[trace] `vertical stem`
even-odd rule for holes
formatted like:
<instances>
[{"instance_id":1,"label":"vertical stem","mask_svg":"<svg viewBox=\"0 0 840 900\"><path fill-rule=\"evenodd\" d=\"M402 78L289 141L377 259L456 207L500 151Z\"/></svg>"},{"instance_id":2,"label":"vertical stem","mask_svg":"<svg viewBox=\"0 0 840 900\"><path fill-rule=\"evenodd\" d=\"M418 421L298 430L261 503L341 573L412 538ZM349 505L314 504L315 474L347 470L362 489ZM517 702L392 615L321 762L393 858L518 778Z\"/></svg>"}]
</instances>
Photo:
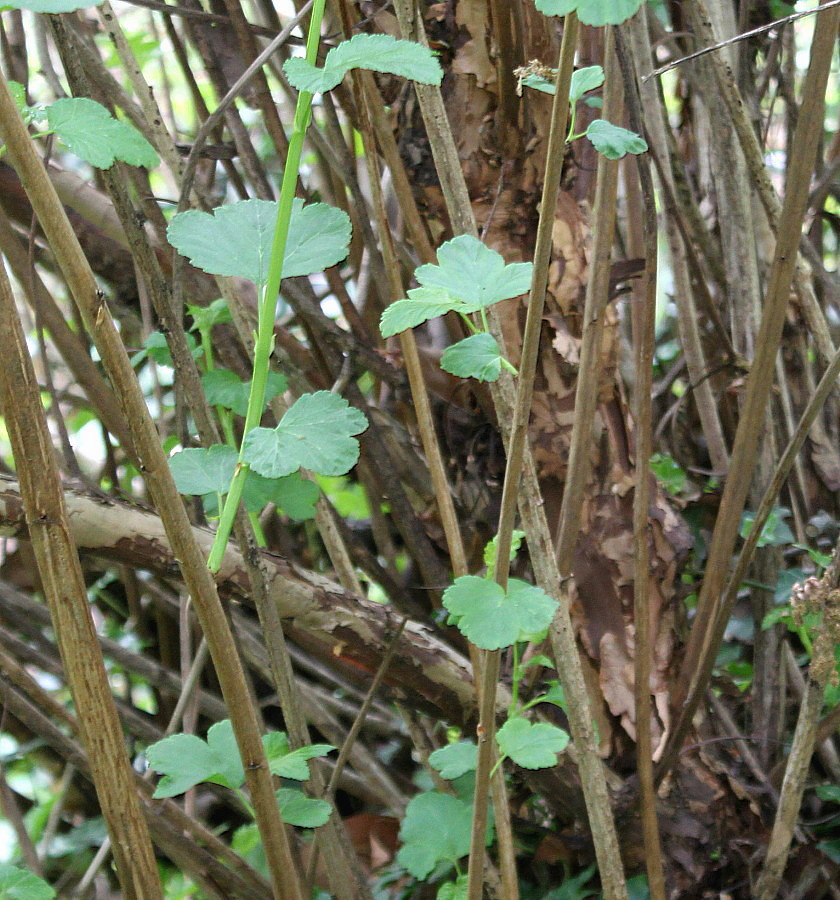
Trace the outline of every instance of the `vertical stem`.
<instances>
[{"instance_id":1,"label":"vertical stem","mask_svg":"<svg viewBox=\"0 0 840 900\"><path fill-rule=\"evenodd\" d=\"M643 218L645 269L642 309L634 321L635 367L634 413L636 428L635 476L633 517L634 545L634 603L635 649L634 671L637 744L637 765L640 787L640 809L645 849L645 859L651 900L665 900L666 895L660 836L658 827L652 753L650 676L653 651L651 639L651 614L649 598L649 568L650 564L649 511L652 481L649 465L652 449L653 416L652 409L653 369L654 365L658 234L654 188L649 159L641 155L631 160L627 157L627 164L637 166L644 209ZM616 31L616 50L622 70L631 129L641 133L643 125L637 75L622 28Z\"/></svg>"},{"instance_id":2,"label":"vertical stem","mask_svg":"<svg viewBox=\"0 0 840 900\"><path fill-rule=\"evenodd\" d=\"M311 114L312 92L300 91L297 103L282 182L267 282L260 297L258 315L258 330L254 356L254 368L237 468L219 521L216 537L207 565L211 572L217 572L220 567L225 547L233 527L249 466L243 459L243 449L248 433L259 424L265 404L266 387L274 341L274 325L276 304L281 282L284 258L303 145ZM320 39L320 31L326 0L314 0L307 39L306 60L315 65Z\"/></svg>"},{"instance_id":3,"label":"vertical stem","mask_svg":"<svg viewBox=\"0 0 840 900\"><path fill-rule=\"evenodd\" d=\"M566 17L556 79L547 152L548 161L543 189L532 280L522 347L519 378L508 447L499 524L494 579L504 591L507 587L510 564L510 553L522 471L539 346L539 341L552 245L552 230L560 180L569 111L569 95L579 28L577 15L571 14ZM480 900L483 883L484 848L488 813L488 785L495 758L495 703L499 669L500 651L485 651L480 692L480 735L468 881L468 900Z\"/></svg>"}]
</instances>

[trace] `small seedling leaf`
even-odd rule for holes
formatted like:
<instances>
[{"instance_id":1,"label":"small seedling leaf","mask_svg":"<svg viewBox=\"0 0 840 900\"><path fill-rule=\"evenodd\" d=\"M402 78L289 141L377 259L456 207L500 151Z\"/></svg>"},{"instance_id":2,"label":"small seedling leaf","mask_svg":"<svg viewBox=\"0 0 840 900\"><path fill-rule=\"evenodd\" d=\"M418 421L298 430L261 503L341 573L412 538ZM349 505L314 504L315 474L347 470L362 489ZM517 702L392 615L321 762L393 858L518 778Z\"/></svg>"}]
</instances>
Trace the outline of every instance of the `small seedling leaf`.
<instances>
[{"instance_id":1,"label":"small seedling leaf","mask_svg":"<svg viewBox=\"0 0 840 900\"><path fill-rule=\"evenodd\" d=\"M553 725L546 723L533 723L522 717L515 717L507 721L497 732L496 738L501 752L519 766L530 769L550 768L556 764L556 756L568 746L570 738L567 732Z\"/></svg>"},{"instance_id":2,"label":"small seedling leaf","mask_svg":"<svg viewBox=\"0 0 840 900\"><path fill-rule=\"evenodd\" d=\"M212 782L234 789L239 788L244 781L244 772L230 721L225 719L210 728L206 742L197 736L186 734L175 734L154 744L147 749L146 756L150 768L164 776L159 783L153 797L166 798L175 796L202 782Z\"/></svg>"},{"instance_id":3,"label":"small seedling leaf","mask_svg":"<svg viewBox=\"0 0 840 900\"><path fill-rule=\"evenodd\" d=\"M306 797L301 791L288 788L280 788L276 794L282 817L285 823L303 828L315 828L325 824L329 819L331 812L331 806L327 801Z\"/></svg>"},{"instance_id":4,"label":"small seedling leaf","mask_svg":"<svg viewBox=\"0 0 840 900\"><path fill-rule=\"evenodd\" d=\"M468 337L450 346L443 352L440 363L444 370L459 377L466 378L471 377L484 382L493 382L499 379L502 366L502 358L497 341L491 334L482 332Z\"/></svg>"},{"instance_id":5,"label":"small seedling leaf","mask_svg":"<svg viewBox=\"0 0 840 900\"><path fill-rule=\"evenodd\" d=\"M208 403L215 406L221 406L241 416L246 416L249 395L251 388L251 382L244 382L234 373L227 370L216 369L206 373L202 377L202 383ZM269 402L276 396L286 390L286 380L283 375L272 371L268 373L265 402Z\"/></svg>"},{"instance_id":6,"label":"small seedling leaf","mask_svg":"<svg viewBox=\"0 0 840 900\"><path fill-rule=\"evenodd\" d=\"M608 24L619 24L627 20L637 12L644 0L535 0L536 7L539 11L548 16L564 16L575 11L583 24L594 26L602 26Z\"/></svg>"},{"instance_id":7,"label":"small seedling leaf","mask_svg":"<svg viewBox=\"0 0 840 900\"><path fill-rule=\"evenodd\" d=\"M244 458L257 473L268 478L276 478L293 473L302 466L324 475L343 475L356 464L359 454L359 442L353 437L367 429L367 421L360 411L352 407L341 397L328 391L302 395L287 412L276 428L255 428L245 437Z\"/></svg>"},{"instance_id":8,"label":"small seedling leaf","mask_svg":"<svg viewBox=\"0 0 840 900\"><path fill-rule=\"evenodd\" d=\"M583 97L584 94L601 86L604 82L604 72L603 67L597 65L575 70L572 76L569 101L573 104Z\"/></svg>"},{"instance_id":9,"label":"small seedling leaf","mask_svg":"<svg viewBox=\"0 0 840 900\"><path fill-rule=\"evenodd\" d=\"M300 57L290 59L284 64L284 69L291 84L298 89L314 93L328 91L337 86L349 70L360 68L404 77L420 83L440 85L443 74L441 67L434 53L426 47L416 42L396 39L389 35L360 33L337 45L327 54L323 68L318 68Z\"/></svg>"},{"instance_id":10,"label":"small seedling leaf","mask_svg":"<svg viewBox=\"0 0 840 900\"><path fill-rule=\"evenodd\" d=\"M443 605L456 619L459 630L474 644L483 649L494 650L509 646L529 635L547 628L551 621L558 604L542 590L517 579L510 579L506 593L499 585L484 578L469 575L460 577L443 594Z\"/></svg>"},{"instance_id":11,"label":"small seedling leaf","mask_svg":"<svg viewBox=\"0 0 840 900\"><path fill-rule=\"evenodd\" d=\"M446 746L432 752L429 756L429 762L440 774L444 778L448 780L456 779L468 772L476 770L477 765L478 749L474 741L461 741Z\"/></svg>"},{"instance_id":12,"label":"small seedling leaf","mask_svg":"<svg viewBox=\"0 0 840 900\"><path fill-rule=\"evenodd\" d=\"M55 890L44 880L28 871L6 863L0 863L0 896L5 900L51 900L56 894Z\"/></svg>"},{"instance_id":13,"label":"small seedling leaf","mask_svg":"<svg viewBox=\"0 0 840 900\"><path fill-rule=\"evenodd\" d=\"M175 215L166 230L170 243L196 266L211 274L243 277L262 285L267 281L272 244L276 225L278 204L272 201L246 200L220 207L211 214L192 209ZM346 257L351 235L350 219L344 211L322 203L305 205L297 197L293 203L282 273L284 278L309 275L334 265Z\"/></svg>"},{"instance_id":14,"label":"small seedling leaf","mask_svg":"<svg viewBox=\"0 0 840 900\"><path fill-rule=\"evenodd\" d=\"M153 168L158 165L159 159L153 147L139 131L130 124L116 119L100 104L87 98L62 98L47 106L47 124L70 150L96 168L108 169L117 159L133 165Z\"/></svg>"},{"instance_id":15,"label":"small seedling leaf","mask_svg":"<svg viewBox=\"0 0 840 900\"><path fill-rule=\"evenodd\" d=\"M237 461L237 453L234 448L224 445L215 445L209 448L189 448L174 454L168 461L178 492L185 495L200 495L216 493L224 493L228 491Z\"/></svg>"},{"instance_id":16,"label":"small seedling leaf","mask_svg":"<svg viewBox=\"0 0 840 900\"><path fill-rule=\"evenodd\" d=\"M415 796L408 804L400 831L401 848L397 857L399 863L414 877L424 880L441 860L454 864L469 853L472 815L472 807L453 796L432 791Z\"/></svg>"},{"instance_id":17,"label":"small seedling leaf","mask_svg":"<svg viewBox=\"0 0 840 900\"><path fill-rule=\"evenodd\" d=\"M597 151L609 159L616 160L623 158L627 153L637 155L645 152L649 149L646 141L636 133L620 127L601 119L595 119L587 128L586 135Z\"/></svg>"}]
</instances>

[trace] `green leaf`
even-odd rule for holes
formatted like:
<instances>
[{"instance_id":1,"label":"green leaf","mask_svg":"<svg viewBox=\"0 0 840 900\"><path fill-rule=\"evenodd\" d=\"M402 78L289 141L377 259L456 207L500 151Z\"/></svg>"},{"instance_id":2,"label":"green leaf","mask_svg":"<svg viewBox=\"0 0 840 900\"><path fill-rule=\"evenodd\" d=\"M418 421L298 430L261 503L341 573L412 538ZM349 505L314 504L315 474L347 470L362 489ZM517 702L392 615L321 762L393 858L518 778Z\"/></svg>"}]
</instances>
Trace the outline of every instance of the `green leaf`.
<instances>
[{"instance_id":1,"label":"green leaf","mask_svg":"<svg viewBox=\"0 0 840 900\"><path fill-rule=\"evenodd\" d=\"M482 332L468 337L450 346L443 352L440 363L444 370L459 377L466 378L472 377L484 382L492 382L498 380L502 366L502 357L497 341L491 334Z\"/></svg>"},{"instance_id":2,"label":"green leaf","mask_svg":"<svg viewBox=\"0 0 840 900\"><path fill-rule=\"evenodd\" d=\"M429 754L429 763L440 773L442 777L448 780L456 779L467 772L476 770L477 765L478 749L474 741L462 741L445 746Z\"/></svg>"},{"instance_id":3,"label":"green leaf","mask_svg":"<svg viewBox=\"0 0 840 900\"><path fill-rule=\"evenodd\" d=\"M460 577L443 594L443 606L456 617L459 630L474 644L482 649L493 650L509 646L531 634L547 628L553 617L558 604L542 590L517 579L510 579L506 593L499 585L484 578L469 575Z\"/></svg>"},{"instance_id":4,"label":"green leaf","mask_svg":"<svg viewBox=\"0 0 840 900\"><path fill-rule=\"evenodd\" d=\"M151 333L144 342L143 349L132 356L131 360L132 366L138 366L147 356L157 364L172 367L173 363L165 335L158 331ZM201 357L202 351L192 334L186 333L186 342L194 359Z\"/></svg>"},{"instance_id":5,"label":"green leaf","mask_svg":"<svg viewBox=\"0 0 840 900\"><path fill-rule=\"evenodd\" d=\"M243 417L246 415L252 381L244 382L235 373L220 369L215 369L204 374L201 380L208 403L224 407ZM272 371L268 373L265 402L269 402L276 396L286 390L287 383L285 378L282 374Z\"/></svg>"},{"instance_id":6,"label":"green leaf","mask_svg":"<svg viewBox=\"0 0 840 900\"><path fill-rule=\"evenodd\" d=\"M158 784L153 798L166 798L178 795L201 782L213 782L236 790L244 783L244 772L230 721L224 720L209 728L207 743L197 736L186 734L175 734L154 744L147 749L146 756L150 768L164 776Z\"/></svg>"},{"instance_id":7,"label":"green leaf","mask_svg":"<svg viewBox=\"0 0 840 900\"><path fill-rule=\"evenodd\" d=\"M520 78L520 84L543 92L553 96L556 92L555 82L550 80L544 76L533 73Z\"/></svg>"},{"instance_id":8,"label":"green leaf","mask_svg":"<svg viewBox=\"0 0 840 900\"><path fill-rule=\"evenodd\" d=\"M208 331L212 326L232 321L232 317L225 298L218 298L205 307L194 305L187 305L187 311L194 321L189 331Z\"/></svg>"},{"instance_id":9,"label":"green leaf","mask_svg":"<svg viewBox=\"0 0 840 900\"><path fill-rule=\"evenodd\" d=\"M28 10L32 12L54 14L71 12L84 8L99 6L104 0L4 0L3 8Z\"/></svg>"},{"instance_id":10,"label":"green leaf","mask_svg":"<svg viewBox=\"0 0 840 900\"><path fill-rule=\"evenodd\" d=\"M303 828L314 828L326 824L332 811L329 803L323 800L306 797L301 791L288 788L280 788L276 794L282 817L285 823Z\"/></svg>"},{"instance_id":11,"label":"green leaf","mask_svg":"<svg viewBox=\"0 0 840 900\"><path fill-rule=\"evenodd\" d=\"M291 84L298 89L312 93L327 91L337 86L349 70L360 68L401 76L420 83L439 85L444 74L434 53L426 47L416 42L396 39L390 35L359 33L328 51L323 68L318 68L300 57L289 59L284 65L284 70Z\"/></svg>"},{"instance_id":12,"label":"green leaf","mask_svg":"<svg viewBox=\"0 0 840 900\"><path fill-rule=\"evenodd\" d=\"M840 838L822 842L816 845L818 849L837 865L840 865Z\"/></svg>"},{"instance_id":13,"label":"green leaf","mask_svg":"<svg viewBox=\"0 0 840 900\"><path fill-rule=\"evenodd\" d=\"M586 135L597 151L609 159L616 160L623 158L627 153L637 155L648 151L648 146L645 140L633 132L600 119L596 119L591 122L586 131Z\"/></svg>"},{"instance_id":14,"label":"green leaf","mask_svg":"<svg viewBox=\"0 0 840 900\"><path fill-rule=\"evenodd\" d=\"M267 281L271 250L277 219L277 202L261 200L245 200L217 208L213 214L192 209L175 215L167 228L169 242L196 266L212 274L243 277L262 285ZM282 273L284 278L314 274L335 264L346 258L351 235L350 219L344 211L322 203L305 205L297 197L293 203Z\"/></svg>"},{"instance_id":15,"label":"green leaf","mask_svg":"<svg viewBox=\"0 0 840 900\"><path fill-rule=\"evenodd\" d=\"M159 161L157 154L152 146L140 132L129 123L115 119L104 106L87 98L61 98L47 107L47 124L71 151L95 167L105 169L109 168L117 159L136 166L156 167Z\"/></svg>"},{"instance_id":16,"label":"green leaf","mask_svg":"<svg viewBox=\"0 0 840 900\"><path fill-rule=\"evenodd\" d=\"M583 97L584 94L601 86L604 82L604 69L599 65L594 65L574 71L571 80L569 101L573 104Z\"/></svg>"},{"instance_id":17,"label":"green leaf","mask_svg":"<svg viewBox=\"0 0 840 900\"><path fill-rule=\"evenodd\" d=\"M169 458L169 465L179 493L186 495L202 495L214 493L227 493L232 479L238 455L234 448L224 445L215 445L209 448L191 448L180 451Z\"/></svg>"},{"instance_id":18,"label":"green leaf","mask_svg":"<svg viewBox=\"0 0 840 900\"><path fill-rule=\"evenodd\" d=\"M4 863L0 863L0 897L4 900L51 900L56 894L55 890L44 880L26 870Z\"/></svg>"},{"instance_id":19,"label":"green leaf","mask_svg":"<svg viewBox=\"0 0 840 900\"><path fill-rule=\"evenodd\" d=\"M457 310L464 313L474 312L500 301L519 296L529 291L533 267L533 263L514 263L506 265L503 257L471 235L461 235L441 245L438 251L438 265L427 264L418 268L415 273L416 280L425 287L434 288L453 297L464 305Z\"/></svg>"},{"instance_id":20,"label":"green leaf","mask_svg":"<svg viewBox=\"0 0 840 900\"><path fill-rule=\"evenodd\" d=\"M556 763L556 756L568 746L570 739L568 733L553 725L546 723L533 723L522 717L516 717L508 720L497 732L496 740L503 755L510 758L519 766L530 769L536 769L553 767Z\"/></svg>"},{"instance_id":21,"label":"green leaf","mask_svg":"<svg viewBox=\"0 0 840 900\"><path fill-rule=\"evenodd\" d=\"M535 0L536 7L539 11L548 16L564 16L576 10L580 21L584 24L594 26L602 26L608 24L619 24L628 19L636 13L645 0Z\"/></svg>"},{"instance_id":22,"label":"green leaf","mask_svg":"<svg viewBox=\"0 0 840 900\"><path fill-rule=\"evenodd\" d=\"M299 472L294 472L287 476L273 479L266 478L251 470L248 474L244 488L242 500L248 512L261 512L270 502L274 504L294 520L302 521L315 517L315 505L320 495L320 488L316 483L302 477Z\"/></svg>"},{"instance_id":23,"label":"green leaf","mask_svg":"<svg viewBox=\"0 0 840 900\"><path fill-rule=\"evenodd\" d=\"M467 900L468 896L468 873L463 873L457 877L456 882L448 882L442 885L438 891L436 900Z\"/></svg>"},{"instance_id":24,"label":"green leaf","mask_svg":"<svg viewBox=\"0 0 840 900\"><path fill-rule=\"evenodd\" d=\"M326 755L336 749L332 744L320 744L308 745L291 751L287 736L284 732L271 732L263 737L263 742L269 762L270 771L275 775L299 781L307 781L311 775L308 760Z\"/></svg>"},{"instance_id":25,"label":"green leaf","mask_svg":"<svg viewBox=\"0 0 840 900\"><path fill-rule=\"evenodd\" d=\"M483 560L485 565L488 569L489 577L491 577L496 565L498 549L498 534L486 544L483 554ZM521 547L523 541L526 536L525 531L514 529L511 536L511 544L509 557L511 562L514 560Z\"/></svg>"},{"instance_id":26,"label":"green leaf","mask_svg":"<svg viewBox=\"0 0 840 900\"><path fill-rule=\"evenodd\" d=\"M840 785L834 784L824 784L816 787L815 792L817 796L824 801L836 804L840 804Z\"/></svg>"},{"instance_id":27,"label":"green leaf","mask_svg":"<svg viewBox=\"0 0 840 900\"><path fill-rule=\"evenodd\" d=\"M595 865L590 865L576 876L564 878L562 884L557 888L544 895L540 900L584 900L589 897L597 895L597 890L584 888L585 883L591 879L595 872Z\"/></svg>"},{"instance_id":28,"label":"green leaf","mask_svg":"<svg viewBox=\"0 0 840 900\"><path fill-rule=\"evenodd\" d=\"M383 338L386 338L422 324L428 320L457 309L462 312L460 301L437 289L417 288L408 291L408 299L399 300L387 307L381 316L380 329Z\"/></svg>"},{"instance_id":29,"label":"green leaf","mask_svg":"<svg viewBox=\"0 0 840 900\"><path fill-rule=\"evenodd\" d=\"M529 290L533 263L515 263L506 265L502 256L470 235L461 235L441 245L438 251L438 264L426 264L416 269L415 276L422 287L408 292L409 299L397 301L384 311L380 326L383 337L387 337L423 323L429 319L453 311L466 315L503 300L519 296Z\"/></svg>"},{"instance_id":30,"label":"green leaf","mask_svg":"<svg viewBox=\"0 0 840 900\"><path fill-rule=\"evenodd\" d=\"M550 703L557 706L565 711L567 708L567 701L564 689L559 681L552 681L548 690L537 698L535 698L535 702L546 703Z\"/></svg>"},{"instance_id":31,"label":"green leaf","mask_svg":"<svg viewBox=\"0 0 840 900\"><path fill-rule=\"evenodd\" d=\"M667 454L655 453L650 457L650 468L657 480L670 494L677 495L681 493L687 484L687 474L677 462Z\"/></svg>"},{"instance_id":32,"label":"green leaf","mask_svg":"<svg viewBox=\"0 0 840 900\"><path fill-rule=\"evenodd\" d=\"M257 473L271 479L291 474L303 466L323 475L342 475L358 462L359 443L353 436L367 429L367 421L360 411L352 407L341 397L327 390L301 396L287 412L275 429L255 428L245 437L244 458Z\"/></svg>"},{"instance_id":33,"label":"green leaf","mask_svg":"<svg viewBox=\"0 0 840 900\"><path fill-rule=\"evenodd\" d=\"M472 815L472 808L455 797L432 791L415 796L408 804L400 831L402 846L397 855L398 861L413 877L424 880L441 860L454 864L469 853Z\"/></svg>"},{"instance_id":34,"label":"green leaf","mask_svg":"<svg viewBox=\"0 0 840 900\"><path fill-rule=\"evenodd\" d=\"M790 528L784 520L791 515L790 509L778 507L772 510L768 516L757 543L757 547L774 546L781 546L794 543L796 539ZM755 513L751 511L746 511L742 514L739 532L741 537L745 539L750 535L755 519Z\"/></svg>"}]
</instances>

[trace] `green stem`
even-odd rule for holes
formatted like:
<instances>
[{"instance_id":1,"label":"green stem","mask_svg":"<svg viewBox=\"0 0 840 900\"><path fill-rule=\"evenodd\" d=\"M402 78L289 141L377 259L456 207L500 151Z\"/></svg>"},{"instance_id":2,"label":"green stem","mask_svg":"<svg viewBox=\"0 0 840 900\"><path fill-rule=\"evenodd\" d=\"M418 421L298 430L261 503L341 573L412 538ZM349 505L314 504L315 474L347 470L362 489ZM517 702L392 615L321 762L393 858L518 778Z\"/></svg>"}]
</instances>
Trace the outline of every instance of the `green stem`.
<instances>
[{"instance_id":1,"label":"green stem","mask_svg":"<svg viewBox=\"0 0 840 900\"><path fill-rule=\"evenodd\" d=\"M260 298L253 373L238 465L219 522L218 528L208 561L210 572L217 572L220 567L225 548L233 526L249 466L243 457L245 442L250 431L259 424L265 404L266 387L274 341L275 306L281 283L283 264L304 139L311 117L312 92L301 91L298 97L282 183L267 282ZM320 32L326 0L315 0L312 10L306 45L306 60L314 65L317 61Z\"/></svg>"}]
</instances>

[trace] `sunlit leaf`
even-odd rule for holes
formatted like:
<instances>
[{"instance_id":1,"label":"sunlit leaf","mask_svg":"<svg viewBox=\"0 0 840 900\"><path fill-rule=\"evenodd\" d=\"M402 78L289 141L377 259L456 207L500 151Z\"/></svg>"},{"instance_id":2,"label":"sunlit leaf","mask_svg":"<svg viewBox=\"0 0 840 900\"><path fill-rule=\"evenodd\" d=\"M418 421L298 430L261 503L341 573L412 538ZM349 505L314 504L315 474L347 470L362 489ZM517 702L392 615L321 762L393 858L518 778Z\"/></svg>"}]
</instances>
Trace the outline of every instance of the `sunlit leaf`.
<instances>
[{"instance_id":1,"label":"sunlit leaf","mask_svg":"<svg viewBox=\"0 0 840 900\"><path fill-rule=\"evenodd\" d=\"M398 861L414 878L425 879L440 861L447 861L454 864L469 853L472 815L472 807L453 796L432 791L415 796L408 804L400 831L401 848L398 853Z\"/></svg>"}]
</instances>

